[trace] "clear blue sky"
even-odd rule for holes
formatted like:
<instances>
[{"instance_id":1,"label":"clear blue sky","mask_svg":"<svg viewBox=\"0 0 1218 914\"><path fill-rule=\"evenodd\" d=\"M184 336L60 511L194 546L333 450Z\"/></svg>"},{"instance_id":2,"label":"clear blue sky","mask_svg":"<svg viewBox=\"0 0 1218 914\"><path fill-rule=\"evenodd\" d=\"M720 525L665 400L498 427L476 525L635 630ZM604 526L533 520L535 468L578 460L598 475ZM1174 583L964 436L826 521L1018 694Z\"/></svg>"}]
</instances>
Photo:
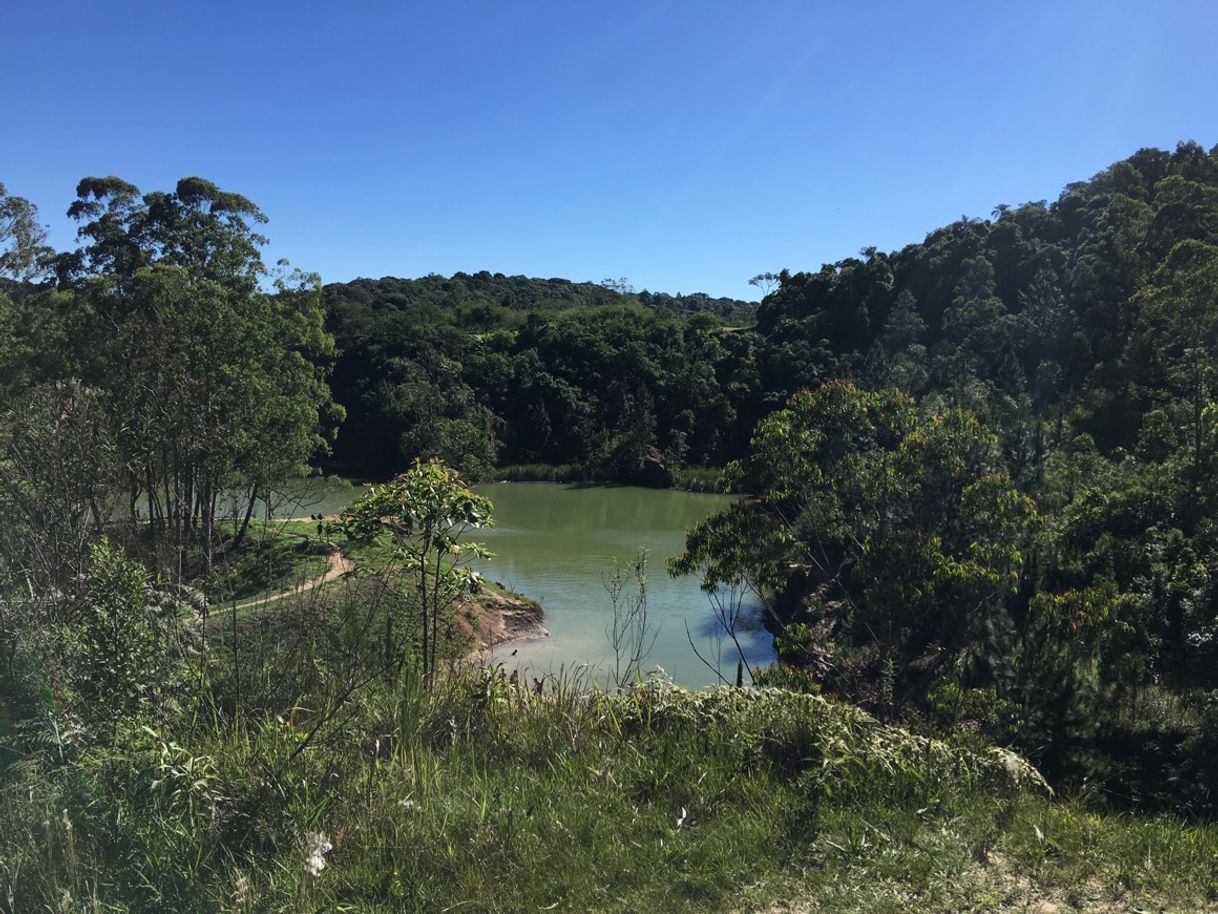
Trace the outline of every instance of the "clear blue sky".
<instances>
[{"instance_id":1,"label":"clear blue sky","mask_svg":"<svg viewBox=\"0 0 1218 914\"><path fill-rule=\"evenodd\" d=\"M73 230L64 215L80 176L116 174L146 189L170 189L178 177L197 174L253 199L270 216L271 258L284 256L327 279L487 270L587 280L627 276L636 288L749 296L748 277L763 270L813 269L869 246L896 248L961 215L986 216L995 204L1044 199L1143 146L1171 147L1182 138L1218 144L1218 79L1213 68L1218 3L1093 0L946 2L526 2L122 2L118 0L8 0L0 5L0 182L38 204L58 246L69 246Z\"/></svg>"}]
</instances>

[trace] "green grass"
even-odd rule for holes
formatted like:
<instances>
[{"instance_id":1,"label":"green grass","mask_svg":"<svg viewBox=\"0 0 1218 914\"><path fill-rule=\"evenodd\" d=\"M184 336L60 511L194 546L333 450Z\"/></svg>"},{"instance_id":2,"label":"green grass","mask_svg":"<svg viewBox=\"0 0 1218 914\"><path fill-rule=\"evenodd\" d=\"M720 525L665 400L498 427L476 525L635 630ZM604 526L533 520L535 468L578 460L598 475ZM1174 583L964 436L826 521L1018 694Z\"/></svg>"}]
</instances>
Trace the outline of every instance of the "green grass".
<instances>
[{"instance_id":1,"label":"green grass","mask_svg":"<svg viewBox=\"0 0 1218 914\"><path fill-rule=\"evenodd\" d=\"M298 753L317 711L303 708L227 719L191 714L148 731L133 729L119 748L12 766L0 779L0 910L102 910L149 911L859 911L1024 911L1045 900L1086 910L1200 910L1214 899L1218 837L1213 827L1101 814L1081 800L1050 800L1027 769L1021 786L1011 778L1008 759L986 749L917 738L829 700L775 691L724 690L698 694L652 687L624 695L583 695L571 685L540 697L519 693L498 677L445 679L428 695L409 676L363 694ZM304 872L310 833L322 833L333 846L319 875Z\"/></svg>"},{"instance_id":2,"label":"green grass","mask_svg":"<svg viewBox=\"0 0 1218 914\"><path fill-rule=\"evenodd\" d=\"M390 534L385 533L369 541L350 540L340 533L334 538L345 556L351 559L357 567L370 574L381 575L389 571L399 572L403 571L401 558L397 547Z\"/></svg>"},{"instance_id":3,"label":"green grass","mask_svg":"<svg viewBox=\"0 0 1218 914\"><path fill-rule=\"evenodd\" d=\"M715 493L724 491L721 484L722 468L710 467L686 466L672 470L673 488L694 492Z\"/></svg>"},{"instance_id":4,"label":"green grass","mask_svg":"<svg viewBox=\"0 0 1218 914\"><path fill-rule=\"evenodd\" d=\"M605 482L594 471L581 464L552 465L548 464L518 464L497 468L492 475L495 481L576 483ZM720 477L722 469L713 467L683 466L671 470L672 488L696 492L721 492Z\"/></svg>"},{"instance_id":5,"label":"green grass","mask_svg":"<svg viewBox=\"0 0 1218 914\"><path fill-rule=\"evenodd\" d=\"M4 699L0 695L0 772L21 755L15 748L17 735L12 725L12 713Z\"/></svg>"},{"instance_id":6,"label":"green grass","mask_svg":"<svg viewBox=\"0 0 1218 914\"><path fill-rule=\"evenodd\" d=\"M263 521L252 523L246 542L239 548L222 555L217 562L209 594L213 603L222 604L247 601L259 596L285 591L302 582L318 576L325 572L328 550L318 537L315 524L304 522Z\"/></svg>"}]
</instances>

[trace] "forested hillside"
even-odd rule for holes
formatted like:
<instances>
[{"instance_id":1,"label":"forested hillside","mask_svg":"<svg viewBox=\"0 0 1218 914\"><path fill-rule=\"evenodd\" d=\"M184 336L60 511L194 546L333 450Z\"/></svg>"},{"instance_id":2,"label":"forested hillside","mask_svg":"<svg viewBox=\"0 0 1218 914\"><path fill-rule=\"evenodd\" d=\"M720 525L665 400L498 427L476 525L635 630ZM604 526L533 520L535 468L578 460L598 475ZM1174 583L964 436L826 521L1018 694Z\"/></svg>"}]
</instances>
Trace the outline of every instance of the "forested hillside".
<instances>
[{"instance_id":1,"label":"forested hillside","mask_svg":"<svg viewBox=\"0 0 1218 914\"><path fill-rule=\"evenodd\" d=\"M1218 783L1218 153L1187 142L1173 152L1143 150L1049 202L997 207L987 220L963 219L891 254L873 250L815 271L757 275L761 304L634 292L621 280L594 285L483 274L323 285L318 276L262 263L264 214L248 199L196 177L147 194L119 178L84 178L68 213L80 229L75 250L51 251L31 203L0 188L0 795L0 909L257 910L446 908L620 910L753 906L807 896L831 910L1028 909L1033 895L1105 910L1132 897L1154 906L1214 899L1214 829ZM533 682L467 666L482 623L471 602L512 603L464 564L487 551L466 536L493 520L493 506L465 480L556 465L584 478L661 484L722 468L718 484L745 496L692 529L669 570L701 577L728 646L759 604L776 639L778 662L752 669L741 650L734 684L778 687L691 695L648 680L603 691L565 674ZM312 465L397 476L336 517L271 520L272 493Z\"/></svg>"},{"instance_id":2,"label":"forested hillside","mask_svg":"<svg viewBox=\"0 0 1218 914\"><path fill-rule=\"evenodd\" d=\"M1218 228L1216 157L1193 143L1174 151L1142 150L1091 179L1068 186L1056 201L997 206L989 219L963 218L894 253L872 249L815 271L762 274L757 285L774 285L750 323L742 302L622 293L623 282L606 286L483 275L357 282L326 287L328 323L341 351L332 386L351 416L336 445L342 462L383 472L419 455L437 453L474 472L513 462L587 463L604 476L630 478L640 454L653 446L673 465L717 465L744 455L753 426L797 390L847 376L870 388L893 384L914 395L967 408L999 434L1014 475L1027 485L1044 475L1045 461L1062 446L1102 455L1172 448L1178 435L1192 438L1194 463L1201 458L1202 419L1209 376L1205 290ZM1198 297L1192 313L1171 303Z\"/></svg>"},{"instance_id":3,"label":"forested hillside","mask_svg":"<svg viewBox=\"0 0 1218 914\"><path fill-rule=\"evenodd\" d=\"M1068 186L1056 202L997 207L989 220L962 219L891 255L872 251L811 273L781 273L779 287L762 302L752 337L757 364L781 365L752 396L772 403L807 387L757 426L749 453L729 474L734 485L756 497L693 532L680 569L771 594L784 664L767 676L835 691L889 715L917 714L1018 746L1061 782L1090 782L1124 802L1213 810L1218 652L1218 545L1213 521L1218 490L1218 152L1183 143L1174 153L1145 149L1087 181Z\"/></svg>"},{"instance_id":4,"label":"forested hillside","mask_svg":"<svg viewBox=\"0 0 1218 914\"><path fill-rule=\"evenodd\" d=\"M625 302L608 290L544 282L545 295L512 293L520 281L499 280L499 309L471 293L477 277L423 281L429 293L399 294L393 280L329 288L327 320L340 348L333 388L351 417L337 439L343 461L385 472L413 456L437 454L477 475L511 463L578 464L600 479L637 480L658 460L669 469L742 460L727 482L759 498L694 537L681 568L771 595L784 667L767 675L835 691L886 715L920 714L943 725L975 727L1030 754L1056 778L1098 781L1126 802L1209 808L1214 784L1209 759L1218 664L1218 548L1213 520L1218 490L1218 153L1184 142L1174 152L1146 149L1063 191L1055 201L996 206L987 219L962 218L895 252L872 250L816 270L757 277L766 294L749 327L726 322L723 308L670 309Z\"/></svg>"},{"instance_id":5,"label":"forested hillside","mask_svg":"<svg viewBox=\"0 0 1218 914\"><path fill-rule=\"evenodd\" d=\"M332 380L336 398L347 407L348 419L336 444L336 463L349 471L380 475L399 469L415 457L437 456L475 476L488 476L496 465L525 463L582 464L593 477L631 479L640 474L646 449L658 446L672 464L719 462L726 455L719 438L735 419L731 404L721 396L706 404L701 398L714 393L703 376L721 356L718 328L752 320L755 304L729 299L632 291L625 280L606 280L600 284L483 274L357 281L325 286L328 324L341 350Z\"/></svg>"}]
</instances>

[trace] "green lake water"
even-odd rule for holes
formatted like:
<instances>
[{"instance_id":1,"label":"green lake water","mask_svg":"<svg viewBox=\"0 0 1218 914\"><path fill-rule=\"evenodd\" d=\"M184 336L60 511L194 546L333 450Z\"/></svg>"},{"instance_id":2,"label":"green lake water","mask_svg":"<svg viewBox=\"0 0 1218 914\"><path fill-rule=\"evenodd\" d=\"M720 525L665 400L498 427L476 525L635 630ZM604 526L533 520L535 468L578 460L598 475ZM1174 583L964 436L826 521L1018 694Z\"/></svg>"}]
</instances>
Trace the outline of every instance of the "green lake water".
<instances>
[{"instance_id":1,"label":"green lake water","mask_svg":"<svg viewBox=\"0 0 1218 914\"><path fill-rule=\"evenodd\" d=\"M320 477L290 480L277 486L269 501L270 517L277 519L307 517L313 514L337 514L350 505L364 490L364 486L336 477ZM244 503L240 503L233 509L223 505L224 513L242 513L245 509ZM267 517L267 505L260 503L254 516Z\"/></svg>"},{"instance_id":2,"label":"green lake water","mask_svg":"<svg viewBox=\"0 0 1218 914\"><path fill-rule=\"evenodd\" d=\"M478 566L484 575L541 603L550 637L535 641L512 642L496 648L493 660L532 676L562 671L586 672L600 680L614 668L614 656L605 632L613 617L602 577L612 569L613 558L631 559L641 546L649 553L648 608L656 638L643 669L661 668L679 684L693 688L719 681L691 650L687 629L704 657L721 661L724 675L733 678L736 667L735 649L714 624L711 607L696 578L670 578L665 561L681 550L686 529L732 502L729 496L618 486L584 486L543 483L496 483L477 487L494 502L495 527L477 533L496 557ZM754 613L740 639L750 665L773 660L772 638Z\"/></svg>"},{"instance_id":3,"label":"green lake water","mask_svg":"<svg viewBox=\"0 0 1218 914\"><path fill-rule=\"evenodd\" d=\"M725 677L734 678L736 665L735 645L723 638L696 577L672 578L667 573L666 560L681 550L687 528L731 503L731 496L620 486L593 486L546 483L496 483L475 487L493 501L496 525L474 536L496 555L475 567L485 576L542 604L549 638L504 644L495 649L492 660L533 677L563 671L591 675L602 682L615 665L606 630L613 615L602 577L611 570L614 557L629 561L642 546L649 554L648 605L655 640L643 669L661 668L679 684L693 688L719 681L691 650L686 625L702 655L721 664ZM362 487L334 478L289 481L272 500L271 517L285 518L338 513L360 495ZM753 613L747 630L738 633L750 665L773 660L772 638ZM266 516L266 506L259 506L258 516Z\"/></svg>"}]
</instances>

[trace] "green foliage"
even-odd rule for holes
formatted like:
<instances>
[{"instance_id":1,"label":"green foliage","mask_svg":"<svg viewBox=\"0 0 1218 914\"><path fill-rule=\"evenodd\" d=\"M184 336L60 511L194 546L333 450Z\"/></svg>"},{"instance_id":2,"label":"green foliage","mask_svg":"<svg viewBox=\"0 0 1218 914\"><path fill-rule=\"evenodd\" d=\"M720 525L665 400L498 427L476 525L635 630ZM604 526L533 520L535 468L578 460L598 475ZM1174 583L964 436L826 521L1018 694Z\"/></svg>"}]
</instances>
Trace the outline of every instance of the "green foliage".
<instances>
[{"instance_id":1,"label":"green foliage","mask_svg":"<svg viewBox=\"0 0 1218 914\"><path fill-rule=\"evenodd\" d=\"M620 695L526 694L496 674L441 680L428 691L415 679L361 696L336 733L311 751L295 753L311 724L304 708L282 721L269 714L190 724L187 718L128 731L122 754L98 748L62 765L39 753L0 775L0 875L7 911L71 905L138 911L359 910L537 910L556 903L578 910L639 911L766 909L776 902L815 903L821 911L901 910L900 897L937 911L1020 907L1029 897L1065 900L1085 884L1095 906L1191 907L1203 901L1213 873L1214 831L1169 819L1136 821L1049 799L1034 770L1008 754L915 736L833 701L775 690L725 689L695 695L653 684Z\"/></svg>"},{"instance_id":2,"label":"green foliage","mask_svg":"<svg viewBox=\"0 0 1218 914\"><path fill-rule=\"evenodd\" d=\"M938 671L957 668L968 652L1006 614L1017 587L1037 516L1033 504L1002 471L997 438L959 411L920 414L909 399L895 390L868 392L841 381L795 395L786 407L759 424L751 456L735 470L751 497L690 531L685 553L673 564L677 573L702 572L706 588L745 582L761 593L798 586L786 599L797 602L802 637L790 632L784 657L836 672L836 686L864 698L885 667L895 664L897 704L920 703Z\"/></svg>"},{"instance_id":3,"label":"green foliage","mask_svg":"<svg viewBox=\"0 0 1218 914\"><path fill-rule=\"evenodd\" d=\"M889 255L872 250L812 273L781 272L759 309L753 355L765 403L780 395L799 407L817 396L815 424L792 422L789 409L759 423L736 477L759 501L739 506L693 531L677 570L704 572L708 584L748 582L774 599L788 627L778 637L783 655L815 678L888 713L900 713L903 685L931 717L973 727L1032 752L1056 781L1111 778L1136 803L1197 805L1197 718L1159 712L1153 694L1184 704L1217 688L1214 509L1216 385L1218 151L1183 142L1174 153L1146 149L1062 193L1055 202L996 208L993 220L963 219ZM890 429L873 418L880 406L837 404L822 382L850 378L879 393L895 382L919 397L915 430ZM875 439L876 430L902 440L891 447ZM892 653L893 642L922 650Z\"/></svg>"},{"instance_id":4,"label":"green foliage","mask_svg":"<svg viewBox=\"0 0 1218 914\"><path fill-rule=\"evenodd\" d=\"M176 637L178 605L158 599L150 586L143 568L103 542L92 548L86 587L70 599L66 624L61 633L66 650L65 665L80 701L78 707L89 723L110 730L120 721L129 723L150 712L165 711L161 706L173 693L177 656L172 645Z\"/></svg>"},{"instance_id":5,"label":"green foliage","mask_svg":"<svg viewBox=\"0 0 1218 914\"><path fill-rule=\"evenodd\" d=\"M424 679L430 683L436 675L441 624L459 597L470 592L477 577L466 565L471 559L491 556L482 545L464 540L465 533L493 524L491 501L467 489L458 473L435 460L419 462L387 484L373 486L340 516L344 532L354 540L371 541L387 530L393 539L398 566L386 570L409 577L422 623L422 657ZM387 650L392 638L386 634Z\"/></svg>"},{"instance_id":6,"label":"green foliage","mask_svg":"<svg viewBox=\"0 0 1218 914\"><path fill-rule=\"evenodd\" d=\"M153 584L143 567L103 540L88 547L87 559L64 589L29 596L11 590L5 608L4 652L0 664L0 707L16 721L22 749L52 736L60 757L91 744L110 745L119 731L135 723L162 720L174 713L182 691L190 678L186 660L191 640L186 623L203 604L198 594L178 588L170 590Z\"/></svg>"},{"instance_id":7,"label":"green foliage","mask_svg":"<svg viewBox=\"0 0 1218 914\"><path fill-rule=\"evenodd\" d=\"M584 465L576 464L514 464L498 468L493 476L497 481L518 482L544 482L581 483L593 481L593 477Z\"/></svg>"},{"instance_id":8,"label":"green foliage","mask_svg":"<svg viewBox=\"0 0 1218 914\"><path fill-rule=\"evenodd\" d=\"M388 291L394 282L410 288L409 281L384 280L367 286L327 287L329 317L341 351L334 377L336 397L349 407L350 419L336 443L336 458L369 473L392 473L416 458L439 456L471 476L486 475L492 463L581 465L586 475L626 481L668 482L663 470L687 464L722 464L731 445L730 424L753 390L735 381L736 364L747 358L747 341L736 341L707 310L686 317L662 307L623 307L621 295L596 286L595 296L609 296L602 307L564 309L518 304L520 321L472 332L453 325L451 310L462 293L458 282L444 283L443 308L422 305L413 296Z\"/></svg>"},{"instance_id":9,"label":"green foliage","mask_svg":"<svg viewBox=\"0 0 1218 914\"><path fill-rule=\"evenodd\" d=\"M525 473L706 486L700 467L729 465L721 484L748 496L694 530L675 570L702 573L708 588L752 589L770 604L783 660L759 680L854 698L884 718L975 733L1026 750L1057 785L1098 783L1129 806L1211 815L1218 658L1218 465L1218 152L1185 142L1173 152L1143 150L1047 202L997 207L991 219L962 219L892 253L874 250L810 271L758 275L761 305L636 293L621 279L598 285L482 274L322 286L315 276L268 273L260 258L262 215L250 201L194 177L150 195L117 178L86 178L77 189L81 248L55 257L55 283L35 284L46 255L33 207L0 191L0 508L5 513L0 600L4 728L24 758L0 776L10 816L0 821L0 889L14 884L22 909L81 903L94 891L132 909L376 907L669 908L715 903L762 907L780 893L732 894L762 858L831 910L847 884L875 886L846 903L870 910L908 908L910 884L924 906L970 910L1011 906L1010 877L977 866L994 849L1026 880L1100 881L1193 904L1213 881L1213 835L1166 821L1112 822L1078 806L1008 799L957 744L910 741L874 722L830 727L822 705L733 698L533 703L499 682L438 688L441 655L461 653L446 610L469 582L458 526L490 514L435 457L477 479L502 461ZM173 715L180 663L160 648L176 617L116 553L92 555L87 545L124 513L127 544L149 565L186 577L197 554L234 541L214 530L217 498L239 488L252 506L274 481L322 455L344 407L350 414L334 458L378 475L415 467L348 517L369 566L385 577L323 594L309 611L233 619L223 662L203 621L190 723ZM328 869L305 879L302 863L323 831L336 846ZM122 729L125 715L156 719L155 733ZM411 696L414 658L432 694ZM90 749L72 727L88 718ZM951 774L940 793L927 772ZM503 902L502 884L527 887Z\"/></svg>"},{"instance_id":10,"label":"green foliage","mask_svg":"<svg viewBox=\"0 0 1218 914\"><path fill-rule=\"evenodd\" d=\"M27 388L13 397L9 409L0 412L0 512L6 520L0 531L0 595L12 588L28 597L51 588L62 588L86 569L89 545L109 517L108 502L117 477L114 442L102 395L73 380ZM0 631L4 627L0 611Z\"/></svg>"},{"instance_id":11,"label":"green foliage","mask_svg":"<svg viewBox=\"0 0 1218 914\"><path fill-rule=\"evenodd\" d=\"M132 528L148 521L149 559L167 572L180 573L188 550L200 549L209 566L217 540L216 511L220 498L244 490L251 502L274 482L304 472L310 458L326 449L328 424L342 419L329 394L326 362L333 354L333 340L324 329L319 278L282 268L268 274L259 254L265 239L254 228L267 220L251 202L199 178L183 178L172 192L145 193L117 178L85 178L68 214L80 223L81 248L55 257L58 290L23 288L19 302L0 309L0 334L13 334L17 366L11 371L20 384L80 382L102 408L123 504Z\"/></svg>"},{"instance_id":12,"label":"green foliage","mask_svg":"<svg viewBox=\"0 0 1218 914\"><path fill-rule=\"evenodd\" d=\"M490 411L477 402L473 390L458 380L457 367L428 353L420 353L415 360L404 362L400 369L401 379L391 386L379 385L370 394L371 407L388 427L400 429L398 452L406 458L437 459L476 479L486 477L491 471L496 461L496 448Z\"/></svg>"},{"instance_id":13,"label":"green foliage","mask_svg":"<svg viewBox=\"0 0 1218 914\"><path fill-rule=\"evenodd\" d=\"M21 281L37 275L52 251L45 245L46 230L38 221L37 208L26 199L9 194L4 184L0 181L0 278Z\"/></svg>"},{"instance_id":14,"label":"green foliage","mask_svg":"<svg viewBox=\"0 0 1218 914\"><path fill-rule=\"evenodd\" d=\"M240 548L226 548L223 561L217 565L210 593L215 604L223 606L235 600L239 603L262 595L288 590L303 581L318 577L324 573L331 547L323 540L316 537L316 524L254 523L249 534Z\"/></svg>"}]
</instances>

